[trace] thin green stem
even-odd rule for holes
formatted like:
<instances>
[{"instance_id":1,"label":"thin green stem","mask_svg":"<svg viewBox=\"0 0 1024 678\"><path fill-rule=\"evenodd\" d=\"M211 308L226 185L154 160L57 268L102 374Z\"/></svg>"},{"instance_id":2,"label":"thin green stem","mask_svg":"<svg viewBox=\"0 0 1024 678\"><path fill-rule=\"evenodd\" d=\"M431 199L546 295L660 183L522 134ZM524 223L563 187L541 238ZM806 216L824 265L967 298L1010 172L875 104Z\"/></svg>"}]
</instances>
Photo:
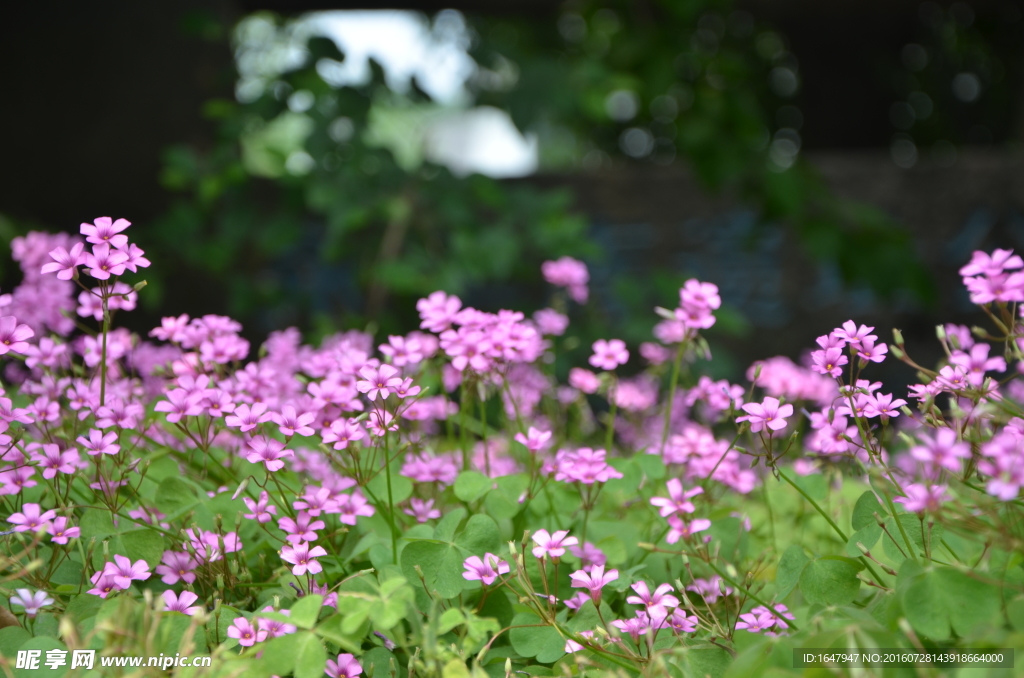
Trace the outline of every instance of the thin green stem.
<instances>
[{"instance_id":1,"label":"thin green stem","mask_svg":"<svg viewBox=\"0 0 1024 678\"><path fill-rule=\"evenodd\" d=\"M676 389L682 360L684 354L685 342L681 342L678 347L673 366L670 380L670 384L664 420L663 432L661 442L661 449L664 450L669 433Z\"/></svg>"},{"instance_id":2,"label":"thin green stem","mask_svg":"<svg viewBox=\"0 0 1024 678\"><path fill-rule=\"evenodd\" d=\"M384 458L390 522L391 524L391 538L393 558L393 563L398 565L397 542L397 527L395 523L395 519L392 484L389 453L388 432L385 430L383 438L385 451Z\"/></svg>"},{"instance_id":3,"label":"thin green stem","mask_svg":"<svg viewBox=\"0 0 1024 678\"><path fill-rule=\"evenodd\" d=\"M800 493L812 506L828 523L841 538L844 544L848 543L848 538L845 534L819 504L814 500L801 488L792 480L789 478L783 470L779 469L779 476ZM879 575L863 555L859 559L865 566L875 579L876 583L881 584L882 581Z\"/></svg>"}]
</instances>

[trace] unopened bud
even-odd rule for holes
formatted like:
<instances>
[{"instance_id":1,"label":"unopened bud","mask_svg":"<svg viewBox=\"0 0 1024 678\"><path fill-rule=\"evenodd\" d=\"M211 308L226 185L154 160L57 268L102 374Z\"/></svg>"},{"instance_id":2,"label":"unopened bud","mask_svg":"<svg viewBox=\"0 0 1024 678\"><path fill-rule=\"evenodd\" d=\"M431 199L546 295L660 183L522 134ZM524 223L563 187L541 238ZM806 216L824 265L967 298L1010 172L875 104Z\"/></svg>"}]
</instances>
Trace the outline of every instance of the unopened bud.
<instances>
[{"instance_id":1,"label":"unopened bud","mask_svg":"<svg viewBox=\"0 0 1024 678\"><path fill-rule=\"evenodd\" d=\"M133 286L133 290L136 292L140 291L147 286L148 282L144 280L137 283Z\"/></svg>"},{"instance_id":2,"label":"unopened bud","mask_svg":"<svg viewBox=\"0 0 1024 678\"><path fill-rule=\"evenodd\" d=\"M216 576L216 586L218 590L223 591L225 587L224 577L222 573L218 573Z\"/></svg>"},{"instance_id":3,"label":"unopened bud","mask_svg":"<svg viewBox=\"0 0 1024 678\"><path fill-rule=\"evenodd\" d=\"M861 542L857 542L856 545L859 550L865 555L870 555L870 552L868 548Z\"/></svg>"},{"instance_id":4,"label":"unopened bud","mask_svg":"<svg viewBox=\"0 0 1024 678\"><path fill-rule=\"evenodd\" d=\"M518 555L518 552L516 547L516 543L513 541L509 541L508 543L510 552L513 556Z\"/></svg>"},{"instance_id":5,"label":"unopened bud","mask_svg":"<svg viewBox=\"0 0 1024 678\"><path fill-rule=\"evenodd\" d=\"M941 341L945 341L947 336L945 329L943 325L936 325L936 334L937 338Z\"/></svg>"},{"instance_id":6,"label":"unopened bud","mask_svg":"<svg viewBox=\"0 0 1024 678\"><path fill-rule=\"evenodd\" d=\"M246 476L248 477L244 478L232 496L231 500L235 500L244 492L248 485L250 480L250 476Z\"/></svg>"},{"instance_id":7,"label":"unopened bud","mask_svg":"<svg viewBox=\"0 0 1024 678\"><path fill-rule=\"evenodd\" d=\"M899 359L903 359L906 355L904 351L900 347L892 344L889 348L889 352L894 358Z\"/></svg>"},{"instance_id":8,"label":"unopened bud","mask_svg":"<svg viewBox=\"0 0 1024 678\"><path fill-rule=\"evenodd\" d=\"M901 346L904 344L904 339L901 330L894 328L893 331L894 343Z\"/></svg>"},{"instance_id":9,"label":"unopened bud","mask_svg":"<svg viewBox=\"0 0 1024 678\"><path fill-rule=\"evenodd\" d=\"M987 336L987 330L979 326L972 326L971 331L974 335L980 338L983 338Z\"/></svg>"},{"instance_id":10,"label":"unopened bud","mask_svg":"<svg viewBox=\"0 0 1024 678\"><path fill-rule=\"evenodd\" d=\"M673 311L659 306L654 309L656 314L661 317L668 320L676 320L675 312Z\"/></svg>"},{"instance_id":11,"label":"unopened bud","mask_svg":"<svg viewBox=\"0 0 1024 678\"><path fill-rule=\"evenodd\" d=\"M913 413L912 412L908 406L905 405L900 407L900 411L906 416L908 417L912 417Z\"/></svg>"}]
</instances>

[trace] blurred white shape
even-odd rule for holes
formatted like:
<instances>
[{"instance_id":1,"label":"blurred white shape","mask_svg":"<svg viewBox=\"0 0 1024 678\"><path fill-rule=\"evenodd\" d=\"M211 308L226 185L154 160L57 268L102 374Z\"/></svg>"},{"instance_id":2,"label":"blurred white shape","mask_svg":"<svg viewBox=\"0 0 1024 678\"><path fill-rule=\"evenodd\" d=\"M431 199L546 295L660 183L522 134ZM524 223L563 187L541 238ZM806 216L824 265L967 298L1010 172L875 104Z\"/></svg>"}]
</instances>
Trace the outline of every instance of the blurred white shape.
<instances>
[{"instance_id":1,"label":"blurred white shape","mask_svg":"<svg viewBox=\"0 0 1024 678\"><path fill-rule=\"evenodd\" d=\"M312 31L333 39L345 56L344 61L332 66L329 75L334 85L366 83L370 77L369 58L374 59L383 66L388 87L399 92L409 91L411 79L415 77L419 87L437 102L451 104L466 101L465 83L477 66L468 53L469 33L461 13L447 9L438 14L432 27L427 17L415 12L396 10L321 11L304 18Z\"/></svg>"},{"instance_id":2,"label":"blurred white shape","mask_svg":"<svg viewBox=\"0 0 1024 678\"><path fill-rule=\"evenodd\" d=\"M952 89L955 96L962 101L969 103L975 101L979 96L981 92L981 83L978 77L974 73L964 72L954 76L952 83Z\"/></svg>"},{"instance_id":3,"label":"blurred white shape","mask_svg":"<svg viewBox=\"0 0 1024 678\"><path fill-rule=\"evenodd\" d=\"M536 172L538 164L538 144L536 136L531 134L524 136L516 127L507 113L492 107L483 106L461 111L454 111L437 117L428 124L424 136L424 152L427 159L446 166L456 175L463 176L473 173L479 173L498 178L523 176Z\"/></svg>"}]
</instances>

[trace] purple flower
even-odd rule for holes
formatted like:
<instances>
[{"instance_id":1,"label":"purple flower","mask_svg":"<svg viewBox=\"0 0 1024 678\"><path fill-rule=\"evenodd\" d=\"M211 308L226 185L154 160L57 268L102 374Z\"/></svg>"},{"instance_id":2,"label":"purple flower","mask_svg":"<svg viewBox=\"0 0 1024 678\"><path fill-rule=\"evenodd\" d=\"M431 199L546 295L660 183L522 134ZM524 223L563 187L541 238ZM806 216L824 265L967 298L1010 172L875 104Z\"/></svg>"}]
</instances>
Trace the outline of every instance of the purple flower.
<instances>
[{"instance_id":1,"label":"purple flower","mask_svg":"<svg viewBox=\"0 0 1024 678\"><path fill-rule=\"evenodd\" d=\"M535 532L532 536L532 540L538 545L532 549L533 555L538 558L548 557L556 560L565 554L566 548L578 544L578 538L568 536L568 530L557 531L550 535L547 530L541 529Z\"/></svg>"},{"instance_id":2,"label":"purple flower","mask_svg":"<svg viewBox=\"0 0 1024 678\"><path fill-rule=\"evenodd\" d=\"M16 594L9 599L11 604L23 607L27 616L33 619L41 608L50 605L54 603L54 599L50 598L45 592L40 590L33 592L29 589L16 589Z\"/></svg>"},{"instance_id":3,"label":"purple flower","mask_svg":"<svg viewBox=\"0 0 1024 678\"><path fill-rule=\"evenodd\" d=\"M291 405L285 405L280 413L275 412L271 413L271 419L279 425L279 429L282 435L287 436L299 435L304 436L310 436L314 435L315 431L309 424L313 423L317 416L315 412L297 412L295 407Z\"/></svg>"},{"instance_id":4,"label":"purple flower","mask_svg":"<svg viewBox=\"0 0 1024 678\"><path fill-rule=\"evenodd\" d=\"M546 281L553 285L567 288L571 298L578 303L585 303L588 298L589 271L584 263L571 257L564 256L559 259L542 263L541 270Z\"/></svg>"},{"instance_id":5,"label":"purple flower","mask_svg":"<svg viewBox=\"0 0 1024 678\"><path fill-rule=\"evenodd\" d=\"M767 395L761 403L746 403L741 407L747 414L737 418L736 422L750 421L750 431L757 433L767 427L770 431L776 431L785 428L787 424L785 419L793 415L794 410L791 404L780 405L780 400Z\"/></svg>"},{"instance_id":6,"label":"purple flower","mask_svg":"<svg viewBox=\"0 0 1024 678\"><path fill-rule=\"evenodd\" d=\"M352 654L345 653L338 655L336 660L327 660L325 673L332 678L355 678L362 673L362 667Z\"/></svg>"},{"instance_id":7,"label":"purple flower","mask_svg":"<svg viewBox=\"0 0 1024 678\"><path fill-rule=\"evenodd\" d=\"M192 604L198 600L198 595L189 591L184 591L176 595L173 591L167 590L162 593L166 611L180 612L190 616L203 611L203 607L199 606L192 606Z\"/></svg>"},{"instance_id":8,"label":"purple flower","mask_svg":"<svg viewBox=\"0 0 1024 678\"><path fill-rule=\"evenodd\" d=\"M614 370L617 366L625 364L629 358L629 353L624 342L618 339L605 340L601 339L594 342L593 347L594 354L589 358L589 362L592 366L609 371Z\"/></svg>"},{"instance_id":9,"label":"purple flower","mask_svg":"<svg viewBox=\"0 0 1024 678\"><path fill-rule=\"evenodd\" d=\"M340 418L331 423L329 427L322 430L321 435L324 444L331 444L335 450L339 450L346 449L350 443L360 440L366 436L365 431L356 419L350 419Z\"/></svg>"},{"instance_id":10,"label":"purple flower","mask_svg":"<svg viewBox=\"0 0 1024 678\"><path fill-rule=\"evenodd\" d=\"M590 371L582 368L572 368L569 373L569 385L584 393L591 394L596 393L600 387L600 380L597 375Z\"/></svg>"},{"instance_id":11,"label":"purple flower","mask_svg":"<svg viewBox=\"0 0 1024 678\"><path fill-rule=\"evenodd\" d=\"M464 566L465 570L462 576L467 580L473 581L477 580L481 581L484 585L492 585L499 575L508 573L510 570L509 564L493 554L486 552L482 560L479 556L470 556L464 562Z\"/></svg>"},{"instance_id":12,"label":"purple flower","mask_svg":"<svg viewBox=\"0 0 1024 678\"><path fill-rule=\"evenodd\" d=\"M285 546L281 552L282 560L293 565L292 572L296 577L307 573L314 574L321 572L323 568L316 558L328 555L326 551L322 546L311 547L307 542L301 542L297 544Z\"/></svg>"},{"instance_id":13,"label":"purple flower","mask_svg":"<svg viewBox=\"0 0 1024 678\"><path fill-rule=\"evenodd\" d=\"M254 627L251 622L243 617L238 617L233 621L231 626L228 627L227 634L229 638L237 638L240 646L247 647L251 647L257 642L263 642L268 637L268 632L258 626Z\"/></svg>"},{"instance_id":14,"label":"purple flower","mask_svg":"<svg viewBox=\"0 0 1024 678\"><path fill-rule=\"evenodd\" d=\"M635 582L631 587L638 594L627 597L627 603L645 606L645 610L652 619L663 619L669 615L668 608L678 607L679 601L672 593L674 588L669 584L665 583L658 586L652 594L649 589L647 583L643 581Z\"/></svg>"}]
</instances>

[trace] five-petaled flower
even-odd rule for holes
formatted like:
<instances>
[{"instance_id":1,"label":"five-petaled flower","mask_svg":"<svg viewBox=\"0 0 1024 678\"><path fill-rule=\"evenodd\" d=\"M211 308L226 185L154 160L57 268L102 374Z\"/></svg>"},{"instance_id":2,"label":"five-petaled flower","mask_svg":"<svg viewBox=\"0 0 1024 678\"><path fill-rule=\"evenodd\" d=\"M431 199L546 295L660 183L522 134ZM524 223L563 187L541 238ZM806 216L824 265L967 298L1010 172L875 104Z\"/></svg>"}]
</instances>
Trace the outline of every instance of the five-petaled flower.
<instances>
[{"instance_id":1,"label":"five-petaled flower","mask_svg":"<svg viewBox=\"0 0 1024 678\"><path fill-rule=\"evenodd\" d=\"M479 580L485 585L492 585L499 575L508 573L510 569L509 564L492 553L485 553L482 559L478 556L470 556L464 562L463 578L470 581Z\"/></svg>"}]
</instances>

